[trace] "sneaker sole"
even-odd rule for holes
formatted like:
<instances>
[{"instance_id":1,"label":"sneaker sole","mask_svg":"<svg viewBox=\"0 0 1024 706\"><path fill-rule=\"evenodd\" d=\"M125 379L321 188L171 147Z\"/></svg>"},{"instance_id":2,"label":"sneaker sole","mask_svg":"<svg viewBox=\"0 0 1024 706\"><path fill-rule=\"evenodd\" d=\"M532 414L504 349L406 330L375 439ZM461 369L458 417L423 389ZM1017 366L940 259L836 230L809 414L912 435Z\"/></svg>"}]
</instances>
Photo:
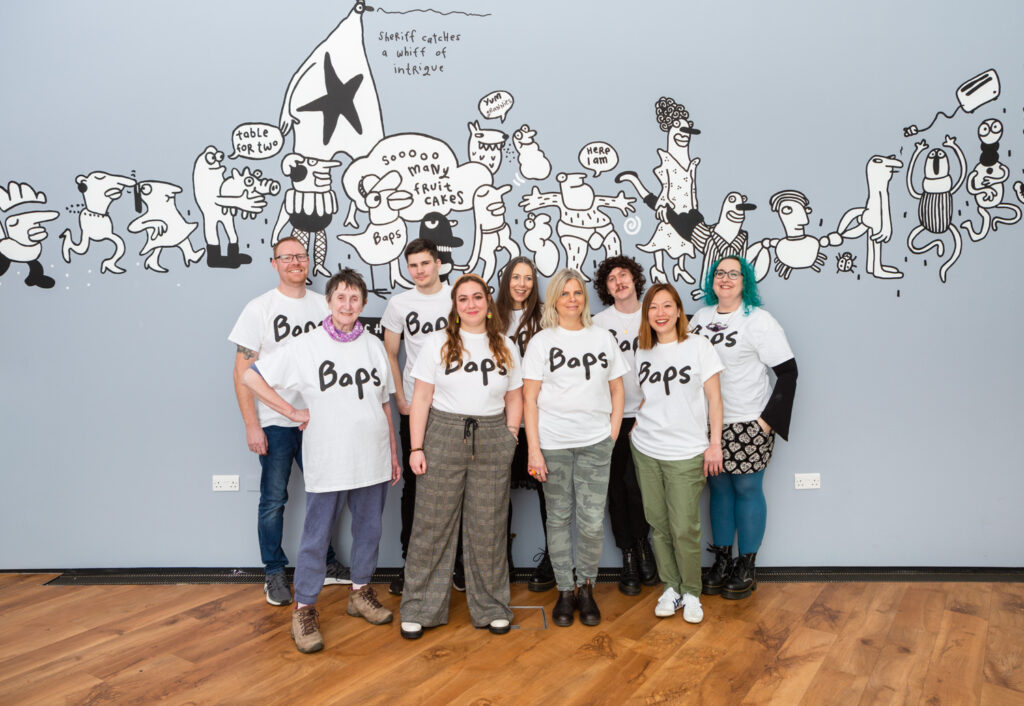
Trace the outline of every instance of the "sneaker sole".
<instances>
[{"instance_id":1,"label":"sneaker sole","mask_svg":"<svg viewBox=\"0 0 1024 706\"><path fill-rule=\"evenodd\" d=\"M666 618L673 617L677 611L674 610L668 614L664 612L660 613L655 609L654 615L659 618Z\"/></svg>"},{"instance_id":2,"label":"sneaker sole","mask_svg":"<svg viewBox=\"0 0 1024 706\"><path fill-rule=\"evenodd\" d=\"M698 624L702 622L703 620L703 614L699 619L693 620L692 620L683 615L683 617L684 621L690 624Z\"/></svg>"},{"instance_id":3,"label":"sneaker sole","mask_svg":"<svg viewBox=\"0 0 1024 706\"><path fill-rule=\"evenodd\" d=\"M418 631L406 631L400 629L400 634L402 638L409 640L413 640L421 638L423 635L423 628Z\"/></svg>"},{"instance_id":4,"label":"sneaker sole","mask_svg":"<svg viewBox=\"0 0 1024 706\"><path fill-rule=\"evenodd\" d=\"M287 600L282 602L278 602L272 599L269 594L265 592L265 598L267 603L273 606L278 607L288 605L292 603L292 599L290 598Z\"/></svg>"}]
</instances>

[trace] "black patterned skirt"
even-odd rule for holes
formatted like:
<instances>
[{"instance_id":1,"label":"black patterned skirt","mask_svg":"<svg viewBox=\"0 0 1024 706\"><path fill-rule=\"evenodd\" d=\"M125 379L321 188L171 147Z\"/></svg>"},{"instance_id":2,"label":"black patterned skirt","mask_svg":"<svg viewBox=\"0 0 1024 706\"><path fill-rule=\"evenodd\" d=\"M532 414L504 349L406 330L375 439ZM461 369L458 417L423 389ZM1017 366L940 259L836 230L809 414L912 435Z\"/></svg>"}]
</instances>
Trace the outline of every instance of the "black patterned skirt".
<instances>
[{"instance_id":1,"label":"black patterned skirt","mask_svg":"<svg viewBox=\"0 0 1024 706\"><path fill-rule=\"evenodd\" d=\"M774 430L766 434L756 420L746 422L739 422L724 425L722 434L723 464L725 472L733 474L750 474L761 471L767 466L773 452L775 437Z\"/></svg>"}]
</instances>

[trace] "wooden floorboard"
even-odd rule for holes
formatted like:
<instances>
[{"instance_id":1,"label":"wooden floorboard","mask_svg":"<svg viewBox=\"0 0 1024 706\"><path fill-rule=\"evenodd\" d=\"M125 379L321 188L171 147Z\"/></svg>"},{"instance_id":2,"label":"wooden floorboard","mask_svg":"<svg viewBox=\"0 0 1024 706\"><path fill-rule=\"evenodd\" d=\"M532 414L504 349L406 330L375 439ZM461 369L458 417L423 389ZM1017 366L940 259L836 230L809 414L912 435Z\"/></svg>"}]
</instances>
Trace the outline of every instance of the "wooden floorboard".
<instances>
[{"instance_id":1,"label":"wooden floorboard","mask_svg":"<svg viewBox=\"0 0 1024 706\"><path fill-rule=\"evenodd\" d=\"M327 587L319 599L326 650L313 656L297 653L290 637L290 609L266 605L260 585L98 586L44 586L53 575L1 574L0 589L0 704L278 704L945 704L1024 704L1024 583L762 583L750 599L737 601L704 596L705 621L698 625L652 616L659 590L645 587L639 597L622 596L612 584L599 584L596 593L604 618L598 627L545 628L556 593L533 594L520 584L512 586L516 629L503 637L472 628L464 595L453 592L448 626L427 630L419 641L401 640L397 622L378 627L346 615L347 588ZM399 599L378 588L382 602L397 613Z\"/></svg>"}]
</instances>

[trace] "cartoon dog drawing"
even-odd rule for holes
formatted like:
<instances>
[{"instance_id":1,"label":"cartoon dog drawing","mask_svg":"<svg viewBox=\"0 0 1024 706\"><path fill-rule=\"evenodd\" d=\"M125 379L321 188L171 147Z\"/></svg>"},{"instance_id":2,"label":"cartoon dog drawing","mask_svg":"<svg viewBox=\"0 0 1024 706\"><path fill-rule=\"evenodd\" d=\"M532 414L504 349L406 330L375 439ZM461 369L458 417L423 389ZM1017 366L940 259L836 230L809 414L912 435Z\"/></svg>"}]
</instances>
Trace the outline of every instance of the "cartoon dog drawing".
<instances>
[{"instance_id":1,"label":"cartoon dog drawing","mask_svg":"<svg viewBox=\"0 0 1024 706\"><path fill-rule=\"evenodd\" d=\"M88 251L92 243L105 240L114 243L114 253L101 263L101 272L109 272L120 274L126 271L117 264L125 252L125 245L122 237L114 232L112 221L108 213L109 208L113 201L121 197L125 188L136 185L132 178L95 171L87 175L76 176L76 182L85 202L84 209L78 214L82 239L76 244L69 230L62 234L62 258L70 264L72 252L80 256Z\"/></svg>"}]
</instances>

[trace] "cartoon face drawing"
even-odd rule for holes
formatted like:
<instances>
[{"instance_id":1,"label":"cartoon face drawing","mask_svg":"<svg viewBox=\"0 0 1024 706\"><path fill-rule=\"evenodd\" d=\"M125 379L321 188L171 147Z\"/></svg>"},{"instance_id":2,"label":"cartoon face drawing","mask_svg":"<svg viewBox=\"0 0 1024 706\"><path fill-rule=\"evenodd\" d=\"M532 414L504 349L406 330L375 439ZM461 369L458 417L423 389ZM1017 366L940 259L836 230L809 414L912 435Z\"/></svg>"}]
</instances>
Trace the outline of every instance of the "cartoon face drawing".
<instances>
[{"instance_id":1,"label":"cartoon face drawing","mask_svg":"<svg viewBox=\"0 0 1024 706\"><path fill-rule=\"evenodd\" d=\"M493 175L497 172L501 162L502 151L508 139L508 135L499 130L481 128L477 122L472 122L467 125L469 133L468 152L470 160L485 165Z\"/></svg>"}]
</instances>

